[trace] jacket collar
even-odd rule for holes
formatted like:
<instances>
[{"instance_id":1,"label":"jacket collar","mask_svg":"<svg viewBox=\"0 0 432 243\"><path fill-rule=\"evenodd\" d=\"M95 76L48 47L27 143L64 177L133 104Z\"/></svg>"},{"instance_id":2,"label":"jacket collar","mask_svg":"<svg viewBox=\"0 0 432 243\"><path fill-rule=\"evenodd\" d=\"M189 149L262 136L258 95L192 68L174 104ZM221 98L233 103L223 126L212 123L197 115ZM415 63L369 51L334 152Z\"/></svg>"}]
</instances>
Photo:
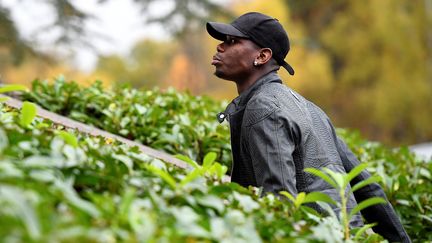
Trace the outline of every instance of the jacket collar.
<instances>
[{"instance_id":1,"label":"jacket collar","mask_svg":"<svg viewBox=\"0 0 432 243\"><path fill-rule=\"evenodd\" d=\"M275 82L277 82L282 83L282 82L279 76L276 71L273 71L267 74L266 74L256 81L253 85L243 92L230 103L225 110L225 111L218 114L217 117L220 123L222 123L225 118L229 119L229 115L230 115L244 108L250 99L256 92L258 90L264 85L268 83Z\"/></svg>"}]
</instances>

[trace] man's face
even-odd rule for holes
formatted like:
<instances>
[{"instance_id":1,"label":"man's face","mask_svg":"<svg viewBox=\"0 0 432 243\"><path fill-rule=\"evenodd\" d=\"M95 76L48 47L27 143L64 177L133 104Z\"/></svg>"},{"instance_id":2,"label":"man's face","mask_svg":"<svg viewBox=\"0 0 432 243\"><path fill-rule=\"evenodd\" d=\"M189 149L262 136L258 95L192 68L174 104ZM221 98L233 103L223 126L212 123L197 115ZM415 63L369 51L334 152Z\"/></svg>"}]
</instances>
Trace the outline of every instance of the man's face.
<instances>
[{"instance_id":1,"label":"man's face","mask_svg":"<svg viewBox=\"0 0 432 243\"><path fill-rule=\"evenodd\" d=\"M253 64L254 60L259 54L259 47L251 41L247 39L229 36L227 36L226 40L217 46L217 53L213 56L212 65L214 65L216 69L215 71L215 75L220 78L237 82L239 82L246 78L250 76L254 69Z\"/></svg>"}]
</instances>

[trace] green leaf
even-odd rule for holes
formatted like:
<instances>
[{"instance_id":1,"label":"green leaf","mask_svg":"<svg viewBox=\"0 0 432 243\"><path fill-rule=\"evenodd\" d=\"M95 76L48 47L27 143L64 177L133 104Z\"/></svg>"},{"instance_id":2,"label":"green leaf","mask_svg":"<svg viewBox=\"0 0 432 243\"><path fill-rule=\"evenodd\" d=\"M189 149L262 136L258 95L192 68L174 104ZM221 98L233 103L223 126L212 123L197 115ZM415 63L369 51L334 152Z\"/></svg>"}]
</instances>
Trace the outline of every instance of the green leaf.
<instances>
[{"instance_id":1,"label":"green leaf","mask_svg":"<svg viewBox=\"0 0 432 243\"><path fill-rule=\"evenodd\" d=\"M73 183L72 179L69 179L65 181L59 180L55 180L54 183L55 186L62 195L66 201L75 207L88 214L95 218L100 216L100 212L94 204L86 200L82 199L73 187Z\"/></svg>"},{"instance_id":2,"label":"green leaf","mask_svg":"<svg viewBox=\"0 0 432 243\"><path fill-rule=\"evenodd\" d=\"M68 144L75 148L78 147L78 141L76 136L66 131L59 131L58 134L60 138L61 138Z\"/></svg>"},{"instance_id":3,"label":"green leaf","mask_svg":"<svg viewBox=\"0 0 432 243\"><path fill-rule=\"evenodd\" d=\"M427 221L428 221L429 224L432 224L432 217L425 215L419 215L419 218L423 219Z\"/></svg>"},{"instance_id":4,"label":"green leaf","mask_svg":"<svg viewBox=\"0 0 432 243\"><path fill-rule=\"evenodd\" d=\"M13 213L17 215L21 220L31 238L36 239L41 236L41 227L37 216L36 209L26 193L23 189L9 186L2 185L0 188L0 199L2 199L2 204L6 201L10 202L13 208Z\"/></svg>"},{"instance_id":5,"label":"green leaf","mask_svg":"<svg viewBox=\"0 0 432 243\"><path fill-rule=\"evenodd\" d=\"M410 206L410 201L403 199L400 199L396 200L397 204L403 205L406 206Z\"/></svg>"},{"instance_id":6,"label":"green leaf","mask_svg":"<svg viewBox=\"0 0 432 243\"><path fill-rule=\"evenodd\" d=\"M363 233L367 230L377 225L377 223L373 223L371 224L367 224L361 227L356 233L354 239L356 241L360 241L360 238Z\"/></svg>"},{"instance_id":7,"label":"green leaf","mask_svg":"<svg viewBox=\"0 0 432 243\"><path fill-rule=\"evenodd\" d=\"M314 175L321 178L322 179L335 188L338 188L338 186L332 178L323 172L317 169L313 168L305 168L304 171Z\"/></svg>"},{"instance_id":8,"label":"green leaf","mask_svg":"<svg viewBox=\"0 0 432 243\"><path fill-rule=\"evenodd\" d=\"M10 97L0 97L0 102L4 102L10 99L8 98Z\"/></svg>"},{"instance_id":9,"label":"green leaf","mask_svg":"<svg viewBox=\"0 0 432 243\"><path fill-rule=\"evenodd\" d=\"M419 209L420 213L424 213L424 209L421 202L420 201L419 195L418 194L415 194L411 195L412 200L417 207Z\"/></svg>"},{"instance_id":10,"label":"green leaf","mask_svg":"<svg viewBox=\"0 0 432 243\"><path fill-rule=\"evenodd\" d=\"M8 140L8 136L7 136L5 131L4 130L0 128L0 153L2 153L4 149L8 147L9 143Z\"/></svg>"},{"instance_id":11,"label":"green leaf","mask_svg":"<svg viewBox=\"0 0 432 243\"><path fill-rule=\"evenodd\" d=\"M349 219L351 219L353 215L354 215L358 212L370 206L376 205L377 204L386 203L388 202L384 199L380 197L374 197L367 199L361 202L355 207L352 210L349 215Z\"/></svg>"},{"instance_id":12,"label":"green leaf","mask_svg":"<svg viewBox=\"0 0 432 243\"><path fill-rule=\"evenodd\" d=\"M134 188L128 187L123 195L119 206L119 217L126 222L127 222L129 215L130 209L133 201L134 201L136 193L136 189Z\"/></svg>"},{"instance_id":13,"label":"green leaf","mask_svg":"<svg viewBox=\"0 0 432 243\"><path fill-rule=\"evenodd\" d=\"M353 186L350 191L350 193L352 193L370 184L375 183L379 183L377 182L381 181L381 177L377 175L373 176L368 178L368 179L361 181Z\"/></svg>"},{"instance_id":14,"label":"green leaf","mask_svg":"<svg viewBox=\"0 0 432 243\"><path fill-rule=\"evenodd\" d=\"M37 112L37 109L35 104L25 101L27 102L23 102L20 118L20 124L22 127L26 127L29 126L35 117Z\"/></svg>"},{"instance_id":15,"label":"green leaf","mask_svg":"<svg viewBox=\"0 0 432 243\"><path fill-rule=\"evenodd\" d=\"M368 165L367 163L362 163L360 164L351 170L347 175L348 182L350 182L352 180L358 175L365 169L369 166Z\"/></svg>"},{"instance_id":16,"label":"green leaf","mask_svg":"<svg viewBox=\"0 0 432 243\"><path fill-rule=\"evenodd\" d=\"M176 155L175 156L175 157L185 162L190 165L194 168L198 168L199 167L198 163L197 163L188 157L184 155L180 154Z\"/></svg>"},{"instance_id":17,"label":"green leaf","mask_svg":"<svg viewBox=\"0 0 432 243\"><path fill-rule=\"evenodd\" d=\"M175 206L169 208L170 213L175 217L175 221L176 225L175 228L178 233L194 237L206 237L207 233L203 226L199 224L200 215L196 213L193 209L187 206L175 207Z\"/></svg>"},{"instance_id":18,"label":"green leaf","mask_svg":"<svg viewBox=\"0 0 432 243\"><path fill-rule=\"evenodd\" d=\"M303 204L306 194L305 192L302 192L298 193L298 194L295 200L294 204L296 208L299 208L301 204Z\"/></svg>"},{"instance_id":19,"label":"green leaf","mask_svg":"<svg viewBox=\"0 0 432 243\"><path fill-rule=\"evenodd\" d=\"M51 182L55 180L56 178L54 174L52 171L41 169L42 170L33 169L29 174L30 177L35 180L45 182Z\"/></svg>"},{"instance_id":20,"label":"green leaf","mask_svg":"<svg viewBox=\"0 0 432 243\"><path fill-rule=\"evenodd\" d=\"M217 178L222 179L225 175L228 169L228 167L220 164L216 162L210 167L211 168L207 171L217 176Z\"/></svg>"},{"instance_id":21,"label":"green leaf","mask_svg":"<svg viewBox=\"0 0 432 243\"><path fill-rule=\"evenodd\" d=\"M286 191L281 191L278 193L286 197L292 202L294 203L295 201L295 197L294 199L293 195Z\"/></svg>"},{"instance_id":22,"label":"green leaf","mask_svg":"<svg viewBox=\"0 0 432 243\"><path fill-rule=\"evenodd\" d=\"M196 179L202 175L202 174L200 169L194 169L194 170L187 174L187 176L181 180L180 184L182 185L180 186L183 186Z\"/></svg>"},{"instance_id":23,"label":"green leaf","mask_svg":"<svg viewBox=\"0 0 432 243\"><path fill-rule=\"evenodd\" d=\"M203 161L203 167L207 168L211 166L212 163L216 160L217 156L218 155L214 152L210 152L206 154Z\"/></svg>"},{"instance_id":24,"label":"green leaf","mask_svg":"<svg viewBox=\"0 0 432 243\"><path fill-rule=\"evenodd\" d=\"M118 160L120 161L128 168L129 172L132 172L133 170L133 162L131 158L125 155L121 154L113 154L112 156L113 158Z\"/></svg>"},{"instance_id":25,"label":"green leaf","mask_svg":"<svg viewBox=\"0 0 432 243\"><path fill-rule=\"evenodd\" d=\"M325 172L332 177L332 178L336 183L338 187L336 188L345 188L348 182L346 179L346 175L345 177L343 174L336 172L333 171L327 168L324 168Z\"/></svg>"},{"instance_id":26,"label":"green leaf","mask_svg":"<svg viewBox=\"0 0 432 243\"><path fill-rule=\"evenodd\" d=\"M170 174L163 170L157 168L151 165L146 165L146 168L150 171L158 176L168 184L171 188L176 189L177 185L176 181L175 180Z\"/></svg>"},{"instance_id":27,"label":"green leaf","mask_svg":"<svg viewBox=\"0 0 432 243\"><path fill-rule=\"evenodd\" d=\"M302 205L302 207L300 207L300 210L309 215L307 216L313 220L317 220L317 223L322 216L322 214L320 213L315 209L305 205Z\"/></svg>"},{"instance_id":28,"label":"green leaf","mask_svg":"<svg viewBox=\"0 0 432 243\"><path fill-rule=\"evenodd\" d=\"M324 193L320 192L310 192L312 193L308 193L304 199L303 203L310 203L319 201L324 202L331 204L337 204L337 202L333 200L330 196Z\"/></svg>"},{"instance_id":29,"label":"green leaf","mask_svg":"<svg viewBox=\"0 0 432 243\"><path fill-rule=\"evenodd\" d=\"M420 168L420 174L430 180L431 178L432 180L431 172L428 170L424 168Z\"/></svg>"},{"instance_id":30,"label":"green leaf","mask_svg":"<svg viewBox=\"0 0 432 243\"><path fill-rule=\"evenodd\" d=\"M15 91L27 91L27 87L22 85L14 84L10 84L12 85L7 85L0 87L0 93L3 93Z\"/></svg>"},{"instance_id":31,"label":"green leaf","mask_svg":"<svg viewBox=\"0 0 432 243\"><path fill-rule=\"evenodd\" d=\"M224 209L225 209L225 205L222 198L212 195L205 195L205 196L197 198L197 202L201 205L212 208L216 209L218 212L219 213L223 213Z\"/></svg>"},{"instance_id":32,"label":"green leaf","mask_svg":"<svg viewBox=\"0 0 432 243\"><path fill-rule=\"evenodd\" d=\"M258 209L260 207L259 203L254 200L253 199L251 196L238 193L239 192L234 192L233 195L236 201L238 201L239 205L240 206L242 207L244 212L249 213L250 213L254 210Z\"/></svg>"}]
</instances>

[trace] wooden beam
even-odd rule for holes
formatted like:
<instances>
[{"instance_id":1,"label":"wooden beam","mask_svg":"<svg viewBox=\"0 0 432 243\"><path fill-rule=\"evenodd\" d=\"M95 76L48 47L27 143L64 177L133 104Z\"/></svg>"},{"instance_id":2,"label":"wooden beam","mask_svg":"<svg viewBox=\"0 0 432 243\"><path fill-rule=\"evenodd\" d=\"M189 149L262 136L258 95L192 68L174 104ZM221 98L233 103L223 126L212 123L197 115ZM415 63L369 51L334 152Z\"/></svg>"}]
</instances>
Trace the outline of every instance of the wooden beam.
<instances>
[{"instance_id":1,"label":"wooden beam","mask_svg":"<svg viewBox=\"0 0 432 243\"><path fill-rule=\"evenodd\" d=\"M137 146L141 152L150 156L164 161L172 164L181 168L186 168L190 167L187 163L172 156L166 153L149 147L142 144L122 137L88 125L57 114L46 110L37 105L37 116L50 120L55 123L63 126L69 128L76 129L80 132L88 134L94 136L100 136L117 140L132 147ZM22 101L4 95L0 95L0 97L6 97L10 98L4 103L7 105L16 109L20 109L22 105Z\"/></svg>"}]
</instances>

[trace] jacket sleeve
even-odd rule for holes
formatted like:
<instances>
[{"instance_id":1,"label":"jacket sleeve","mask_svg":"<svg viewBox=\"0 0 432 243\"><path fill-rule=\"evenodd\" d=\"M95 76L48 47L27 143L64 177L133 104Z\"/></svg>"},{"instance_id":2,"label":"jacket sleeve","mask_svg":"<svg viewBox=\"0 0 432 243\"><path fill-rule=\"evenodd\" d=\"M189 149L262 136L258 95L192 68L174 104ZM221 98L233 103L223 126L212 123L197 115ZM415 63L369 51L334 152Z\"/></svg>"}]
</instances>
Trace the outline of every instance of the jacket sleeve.
<instances>
[{"instance_id":1,"label":"jacket sleeve","mask_svg":"<svg viewBox=\"0 0 432 243\"><path fill-rule=\"evenodd\" d=\"M356 201L360 202L371 197L381 197L387 200L387 204L380 204L369 207L361 211L362 214L368 223L378 222L378 224L372 229L377 233L378 233L391 242L411 242L411 241L396 213L392 206L388 201L386 196L383 190L379 184L374 183L357 190L354 194ZM337 141L336 141L339 154L342 160L345 169L347 173L360 163L353 153L344 142L337 136ZM370 177L371 176L365 169L355 178L351 182L351 187L357 183Z\"/></svg>"},{"instance_id":2,"label":"jacket sleeve","mask_svg":"<svg viewBox=\"0 0 432 243\"><path fill-rule=\"evenodd\" d=\"M280 191L286 191L295 196L297 195L296 182L296 167L293 158L293 151L295 150L294 137L294 131L286 122L282 120L278 114L281 111L278 109L274 109L270 112L260 112L264 117L255 118L255 123L246 127L247 131L247 139L246 146L247 154L250 154L250 159L252 163L255 177L258 185L263 187L263 193L271 192L278 196Z\"/></svg>"}]
</instances>

